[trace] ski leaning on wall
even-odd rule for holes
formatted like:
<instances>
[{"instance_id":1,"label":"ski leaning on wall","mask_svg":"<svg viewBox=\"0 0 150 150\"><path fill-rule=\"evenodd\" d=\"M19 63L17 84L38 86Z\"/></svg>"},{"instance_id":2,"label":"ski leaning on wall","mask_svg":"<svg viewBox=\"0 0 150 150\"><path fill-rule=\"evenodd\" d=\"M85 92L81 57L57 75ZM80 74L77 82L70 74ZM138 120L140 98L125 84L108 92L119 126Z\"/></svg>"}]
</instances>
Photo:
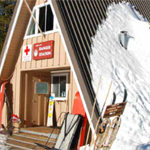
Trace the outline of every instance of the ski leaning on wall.
<instances>
[{"instance_id":1,"label":"ski leaning on wall","mask_svg":"<svg viewBox=\"0 0 150 150\"><path fill-rule=\"evenodd\" d=\"M54 103L54 98L52 95L49 99L48 112L47 125L48 126L53 126L53 117Z\"/></svg>"},{"instance_id":2,"label":"ski leaning on wall","mask_svg":"<svg viewBox=\"0 0 150 150\"><path fill-rule=\"evenodd\" d=\"M107 106L105 111L104 114L102 123L100 125L99 129L99 133L97 134L96 145L97 149L110 150L111 147L115 139L119 129L121 123L121 119L120 117L123 113L126 105L127 93L126 88L124 91L124 96L123 101L124 102L115 104L116 99L116 95L114 92L113 95L112 105Z\"/></svg>"}]
</instances>

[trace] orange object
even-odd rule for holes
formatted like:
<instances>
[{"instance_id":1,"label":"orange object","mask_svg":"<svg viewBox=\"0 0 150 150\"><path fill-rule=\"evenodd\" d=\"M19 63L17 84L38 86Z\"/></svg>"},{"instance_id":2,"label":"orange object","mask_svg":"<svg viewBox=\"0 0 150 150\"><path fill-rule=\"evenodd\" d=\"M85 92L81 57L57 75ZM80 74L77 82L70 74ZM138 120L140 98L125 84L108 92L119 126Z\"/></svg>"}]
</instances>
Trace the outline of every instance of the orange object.
<instances>
[{"instance_id":1,"label":"orange object","mask_svg":"<svg viewBox=\"0 0 150 150\"><path fill-rule=\"evenodd\" d=\"M79 93L78 91L75 95L75 97L73 107L72 114L74 114L78 115L78 114L83 116L84 118L86 115L83 104L82 105L82 101Z\"/></svg>"},{"instance_id":2,"label":"orange object","mask_svg":"<svg viewBox=\"0 0 150 150\"><path fill-rule=\"evenodd\" d=\"M6 82L5 82L1 84L0 95L0 127L1 129L2 116L3 103L4 99L5 87L5 85L8 83Z\"/></svg>"},{"instance_id":3,"label":"orange object","mask_svg":"<svg viewBox=\"0 0 150 150\"><path fill-rule=\"evenodd\" d=\"M82 115L83 117L83 124L82 125L81 134L79 142L79 147L83 146L85 138L85 135L87 123L87 118L85 110L79 93L78 91L75 95L74 103L73 107L72 114L78 115Z\"/></svg>"}]
</instances>

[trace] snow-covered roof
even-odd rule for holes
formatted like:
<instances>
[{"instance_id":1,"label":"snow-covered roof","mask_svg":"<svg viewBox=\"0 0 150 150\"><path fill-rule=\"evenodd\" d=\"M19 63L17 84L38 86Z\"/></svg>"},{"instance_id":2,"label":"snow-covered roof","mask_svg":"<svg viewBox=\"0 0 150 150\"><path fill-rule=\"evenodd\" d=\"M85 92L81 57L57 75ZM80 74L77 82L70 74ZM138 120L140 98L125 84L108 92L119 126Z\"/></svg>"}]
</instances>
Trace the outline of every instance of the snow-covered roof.
<instances>
[{"instance_id":1,"label":"snow-covered roof","mask_svg":"<svg viewBox=\"0 0 150 150\"><path fill-rule=\"evenodd\" d=\"M106 18L107 17L106 12L109 5L114 2L117 3L124 1L122 0L99 0L93 1L89 0L85 1L86 0L74 1L69 1L55 0L57 1L52 1L60 26L69 55L71 62L73 65L74 74L76 75L78 82L82 92L83 99L85 100L87 109L88 109L88 112L91 112L95 95L95 93L93 89L92 82L93 78L90 66L91 61L90 57L89 57L92 52L91 46L93 41L91 40L95 35L97 31L99 24L101 24ZM132 3L139 11L142 14L149 20L150 20L150 10L149 12L150 1L134 0L129 0L127 1ZM97 118L99 113L98 109L99 109L97 104L97 108L95 109L95 113L92 121L94 126L95 126ZM128 0L123 0L126 1ZM101 48L100 46L99 49Z\"/></svg>"}]
</instances>

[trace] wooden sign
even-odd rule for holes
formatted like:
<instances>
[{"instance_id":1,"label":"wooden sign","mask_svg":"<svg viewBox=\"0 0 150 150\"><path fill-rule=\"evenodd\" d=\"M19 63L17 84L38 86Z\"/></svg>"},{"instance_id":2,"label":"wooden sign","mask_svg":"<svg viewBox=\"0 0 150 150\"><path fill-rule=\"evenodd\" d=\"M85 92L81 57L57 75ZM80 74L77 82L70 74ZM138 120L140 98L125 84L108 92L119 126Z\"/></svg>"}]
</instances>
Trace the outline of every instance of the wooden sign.
<instances>
[{"instance_id":1,"label":"wooden sign","mask_svg":"<svg viewBox=\"0 0 150 150\"><path fill-rule=\"evenodd\" d=\"M33 59L36 60L44 59L53 58L54 45L54 41L52 40L50 41L39 43L34 44L33 49Z\"/></svg>"},{"instance_id":2,"label":"wooden sign","mask_svg":"<svg viewBox=\"0 0 150 150\"><path fill-rule=\"evenodd\" d=\"M107 118L116 116L120 116L123 112L125 108L126 104L126 102L122 102L124 103L120 103L112 105L107 106L104 114L104 118Z\"/></svg>"},{"instance_id":3,"label":"wooden sign","mask_svg":"<svg viewBox=\"0 0 150 150\"><path fill-rule=\"evenodd\" d=\"M35 94L49 94L49 90L48 83L46 82L36 82L35 89Z\"/></svg>"}]
</instances>

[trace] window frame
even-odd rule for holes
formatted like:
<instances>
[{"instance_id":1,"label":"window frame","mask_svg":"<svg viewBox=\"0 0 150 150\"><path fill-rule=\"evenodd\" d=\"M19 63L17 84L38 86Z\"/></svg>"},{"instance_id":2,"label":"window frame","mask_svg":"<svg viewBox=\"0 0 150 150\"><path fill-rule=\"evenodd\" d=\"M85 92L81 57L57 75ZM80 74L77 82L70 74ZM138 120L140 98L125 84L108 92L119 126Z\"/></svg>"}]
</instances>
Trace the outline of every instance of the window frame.
<instances>
[{"instance_id":1,"label":"window frame","mask_svg":"<svg viewBox=\"0 0 150 150\"><path fill-rule=\"evenodd\" d=\"M68 86L69 86L68 82L68 78L69 74L67 73L54 73L56 74L51 74L51 92L50 93L52 94L54 84L53 83L53 77L60 76L58 77L63 76L67 77L66 78L66 96L64 97L54 97L54 100L59 101L64 101L68 99Z\"/></svg>"},{"instance_id":2,"label":"window frame","mask_svg":"<svg viewBox=\"0 0 150 150\"><path fill-rule=\"evenodd\" d=\"M39 24L39 12L40 8L45 6L50 5L50 7L54 16L53 30L47 31L42 33L44 34L44 35L57 32L60 30L56 27L58 27L56 21L56 16L55 16L50 2L48 2L46 3L34 6L33 10L32 11L32 15L33 15L35 11L36 16L36 20ZM26 39L39 36L43 35L40 33L38 33L38 26L39 25L35 24L35 34L29 35L27 35L28 33L29 28L32 21L32 17L31 15L26 29L26 30L25 34L24 39Z\"/></svg>"}]
</instances>

